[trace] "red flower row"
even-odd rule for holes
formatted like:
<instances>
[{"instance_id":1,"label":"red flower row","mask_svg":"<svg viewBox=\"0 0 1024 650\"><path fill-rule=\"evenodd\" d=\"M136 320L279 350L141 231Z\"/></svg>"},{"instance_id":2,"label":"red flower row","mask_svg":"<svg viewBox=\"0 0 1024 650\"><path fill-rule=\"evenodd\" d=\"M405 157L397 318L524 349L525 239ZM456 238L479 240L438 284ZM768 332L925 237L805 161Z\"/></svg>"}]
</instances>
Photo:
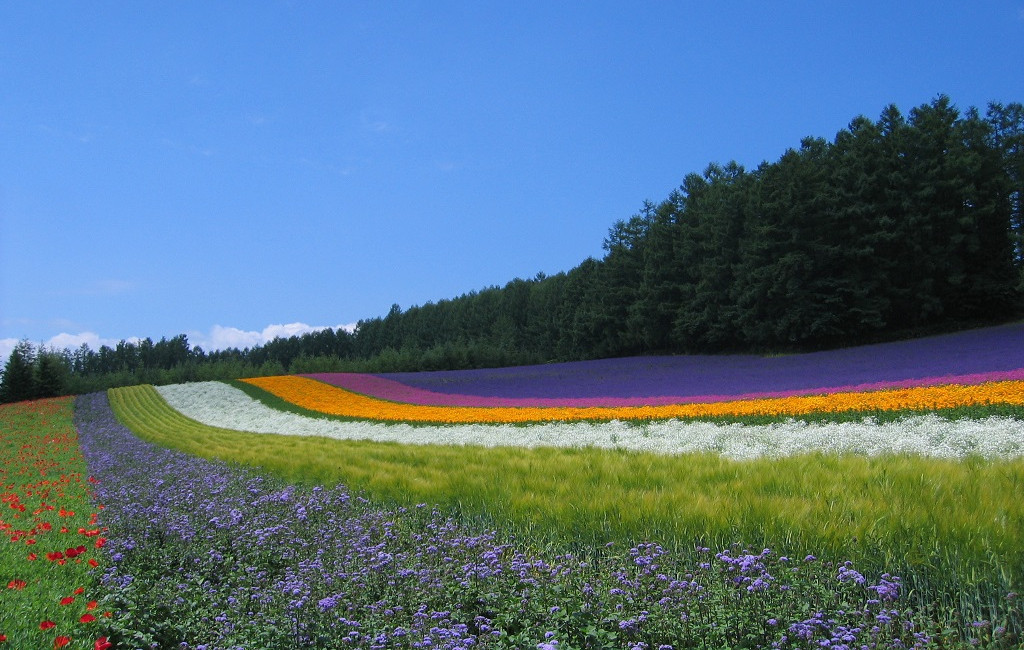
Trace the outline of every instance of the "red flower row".
<instances>
[{"instance_id":1,"label":"red flower row","mask_svg":"<svg viewBox=\"0 0 1024 650\"><path fill-rule=\"evenodd\" d=\"M30 563L43 558L55 565L85 565L95 568L100 564L92 551L105 547L104 528L98 526L98 512L90 512L93 506L90 486L98 481L86 475L76 432L71 419L73 402L71 397L0 406L0 504L7 504L0 511L0 539L39 548L38 552L29 552L24 556ZM77 587L67 596L53 596L62 609L70 610L58 617L40 612L37 626L26 620L27 626L51 636L43 643L34 643L33 647L43 647L51 641L55 649L72 645L74 637L80 647L83 640L76 630L93 641L94 650L105 650L112 647L106 636L98 636L99 630L90 634L86 629L95 629L100 617L112 617L111 611L100 612L98 600L91 600L84 587ZM7 589L11 592L58 589L61 581L70 578L72 574L55 573L43 567L26 567L24 575L8 575ZM62 534L77 535L78 539L55 543L48 537L58 532ZM10 630L0 630L0 645L7 646ZM23 626L18 637L29 630Z\"/></svg>"}]
</instances>

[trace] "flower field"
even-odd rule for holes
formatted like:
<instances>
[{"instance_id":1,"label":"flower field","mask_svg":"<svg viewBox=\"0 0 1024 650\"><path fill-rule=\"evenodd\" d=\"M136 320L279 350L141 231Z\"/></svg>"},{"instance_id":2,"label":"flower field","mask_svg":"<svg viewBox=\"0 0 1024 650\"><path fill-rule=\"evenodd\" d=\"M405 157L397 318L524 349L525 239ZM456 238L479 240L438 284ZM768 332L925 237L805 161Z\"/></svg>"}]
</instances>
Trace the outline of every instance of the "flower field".
<instances>
[{"instance_id":1,"label":"flower field","mask_svg":"<svg viewBox=\"0 0 1024 650\"><path fill-rule=\"evenodd\" d=\"M603 648L1019 647L1024 629L1020 592L1024 571L1024 326L1009 326L917 341L786 357L643 358L473 371L381 375L328 374L121 388L76 399L58 399L3 407L4 480L5 548L0 633L11 647L238 648Z\"/></svg>"},{"instance_id":2,"label":"flower field","mask_svg":"<svg viewBox=\"0 0 1024 650\"><path fill-rule=\"evenodd\" d=\"M395 424L315 418L272 408L236 388L220 382L199 382L157 387L157 392L171 407L191 419L212 427L282 435L323 436L328 438L416 444L475 445L490 447L594 447L675 454L713 453L737 460L821 452L876 455L902 453L944 458L964 458L973 455L990 458L1015 458L1024 456L1024 420L995 416L978 419L947 420L931 414L911 416L891 422L860 421L811 423L791 419L763 425L721 424L706 421L654 420L631 423L615 420L608 422L578 422L550 421L527 426L475 423L456 426Z\"/></svg>"},{"instance_id":3,"label":"flower field","mask_svg":"<svg viewBox=\"0 0 1024 650\"><path fill-rule=\"evenodd\" d=\"M694 547L689 554L676 554L657 544L612 545L572 553L548 551L464 524L422 504L404 508L380 508L342 486L298 488L240 466L210 461L145 443L115 419L104 395L80 397L78 420L86 456L96 472L111 478L100 483L98 493L110 506L103 514L114 533L109 548L112 564L103 584L132 615L115 619L117 637L129 647L192 648L609 648L648 649L747 647L808 648L827 644L840 647L925 647L938 630L925 617L908 610L903 582L892 574L866 575L853 563L824 561L809 555L792 558L772 549ZM1013 640L1013 633L1000 621L985 620L972 639ZM149 480L134 479L142 471Z\"/></svg>"},{"instance_id":4,"label":"flower field","mask_svg":"<svg viewBox=\"0 0 1024 650\"><path fill-rule=\"evenodd\" d=\"M677 403L821 393L850 392L941 384L969 384L1021 378L1020 371L1024 366L1024 325L1020 323L919 339L794 355L767 357L747 355L642 357L453 372L391 373L378 377L415 389L432 393L424 403L407 394L399 397L352 385L350 390L400 402L439 404L437 393L453 395L466 394L473 399L568 399L569 403L457 403L464 406L567 405L630 405L627 398L638 398L642 404ZM616 403L604 404L584 401L612 397Z\"/></svg>"},{"instance_id":5,"label":"flower field","mask_svg":"<svg viewBox=\"0 0 1024 650\"><path fill-rule=\"evenodd\" d=\"M96 523L100 513L94 501L92 487L94 479L87 472L72 419L72 398L60 398L0 406L0 503L0 590L0 646L19 648L108 648L108 642L101 631L111 612L99 607L98 569L104 564L105 528Z\"/></svg>"},{"instance_id":6,"label":"flower field","mask_svg":"<svg viewBox=\"0 0 1024 650\"><path fill-rule=\"evenodd\" d=\"M819 415L937 411L999 406L1018 416L1024 403L1024 328L1018 324L926 339L809 354L767 358L742 355L719 357L666 357L619 359L490 370L380 375L344 373L253 378L244 381L296 406L319 413L375 421L459 424L762 417L779 418Z\"/></svg>"},{"instance_id":7,"label":"flower field","mask_svg":"<svg viewBox=\"0 0 1024 650\"><path fill-rule=\"evenodd\" d=\"M325 414L369 420L458 424L471 423L527 423L553 421L608 420L640 420L734 416L756 416L783 417L822 413L937 410L983 406L1024 407L1024 381L1016 380L986 382L976 385L952 384L883 390L832 393L659 405L573 407L569 406L532 407L445 406L399 403L363 395L306 377L294 376L276 376L242 380L299 407Z\"/></svg>"}]
</instances>

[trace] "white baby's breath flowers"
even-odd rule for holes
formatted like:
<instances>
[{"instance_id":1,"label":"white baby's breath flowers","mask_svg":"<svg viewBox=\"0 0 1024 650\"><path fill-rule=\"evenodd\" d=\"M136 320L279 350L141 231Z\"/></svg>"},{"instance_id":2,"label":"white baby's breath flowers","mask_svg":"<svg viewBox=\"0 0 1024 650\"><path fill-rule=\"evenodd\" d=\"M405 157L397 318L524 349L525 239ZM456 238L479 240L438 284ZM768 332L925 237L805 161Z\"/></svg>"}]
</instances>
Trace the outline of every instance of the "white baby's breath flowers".
<instances>
[{"instance_id":1,"label":"white baby's breath flowers","mask_svg":"<svg viewBox=\"0 0 1024 650\"><path fill-rule=\"evenodd\" d=\"M1024 421L1003 417L949 420L933 415L910 416L893 422L878 423L870 419L857 422L816 423L788 420L766 425L723 424L674 420L641 423L609 422L553 422L521 426L502 424L412 425L314 418L273 409L248 396L244 391L220 382L201 382L157 387L160 394L177 412L206 425L256 433L329 437L339 439L428 444L536 447L540 446L616 448L665 454L714 453L733 459L786 456L813 452L872 455L907 454L946 458L962 458L973 455L991 458L1012 458L1024 456Z\"/></svg>"}]
</instances>

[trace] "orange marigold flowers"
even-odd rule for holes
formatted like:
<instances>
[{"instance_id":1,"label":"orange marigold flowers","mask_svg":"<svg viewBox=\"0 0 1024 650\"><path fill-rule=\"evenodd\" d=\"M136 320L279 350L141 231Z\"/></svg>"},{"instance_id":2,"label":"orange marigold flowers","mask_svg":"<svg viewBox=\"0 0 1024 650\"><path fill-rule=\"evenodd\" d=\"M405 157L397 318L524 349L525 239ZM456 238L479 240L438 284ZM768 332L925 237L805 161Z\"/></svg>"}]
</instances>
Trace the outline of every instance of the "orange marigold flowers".
<instances>
[{"instance_id":1,"label":"orange marigold flowers","mask_svg":"<svg viewBox=\"0 0 1024 650\"><path fill-rule=\"evenodd\" d=\"M1024 381L998 381L975 385L956 384L869 391L650 406L604 407L490 407L436 406L391 402L355 393L309 378L298 376L276 376L243 380L289 402L310 410L341 416L370 420L449 423L500 423L597 420L637 420L728 416L788 416L822 412L928 410L992 404L1024 405Z\"/></svg>"}]
</instances>

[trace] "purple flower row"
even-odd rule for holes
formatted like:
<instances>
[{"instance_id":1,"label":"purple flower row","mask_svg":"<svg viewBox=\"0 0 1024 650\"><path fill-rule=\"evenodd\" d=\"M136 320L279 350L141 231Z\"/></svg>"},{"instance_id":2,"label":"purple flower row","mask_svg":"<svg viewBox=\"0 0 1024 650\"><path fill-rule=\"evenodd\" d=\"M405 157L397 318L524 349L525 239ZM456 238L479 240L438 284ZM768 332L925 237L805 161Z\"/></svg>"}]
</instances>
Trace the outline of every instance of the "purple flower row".
<instances>
[{"instance_id":1,"label":"purple flower row","mask_svg":"<svg viewBox=\"0 0 1024 650\"><path fill-rule=\"evenodd\" d=\"M407 403L477 406L622 406L761 397L853 390L869 390L949 383L969 383L1020 378L1024 373L1024 322L906 341L778 357L743 355L707 356L637 357L494 369L365 375L310 375L364 394Z\"/></svg>"},{"instance_id":2,"label":"purple flower row","mask_svg":"<svg viewBox=\"0 0 1024 650\"><path fill-rule=\"evenodd\" d=\"M906 647L926 644L927 638L915 629L900 599L899 579L886 576L874 585L848 564L836 568L810 557L794 561L766 549L756 554L735 548L715 554L703 547L689 557L674 556L655 544L641 544L623 553L597 548L587 558L514 548L493 531L467 532L458 522L424 506L407 509L382 509L343 488L303 488L282 484L246 468L201 459L144 443L116 421L103 394L81 396L76 405L76 424L90 472L100 480L95 494L106 506L101 523L109 528L109 567L102 580L109 592L105 605L115 611L113 641L134 647L175 647L183 650L245 647L480 648L595 647L609 648L750 647L798 647L826 644L836 647Z\"/></svg>"},{"instance_id":3,"label":"purple flower row","mask_svg":"<svg viewBox=\"0 0 1024 650\"><path fill-rule=\"evenodd\" d=\"M389 401L420 405L482 407L620 407L718 402L736 400L777 398L801 395L826 394L956 384L972 385L995 381L1024 380L1024 368L1015 370L888 381L852 385L812 387L783 391L731 394L691 394L620 397L616 396L590 397L506 397L440 392L425 389L382 376L356 373L314 373L302 375L354 392ZM512 382L509 376L508 390L512 391L524 384Z\"/></svg>"}]
</instances>

